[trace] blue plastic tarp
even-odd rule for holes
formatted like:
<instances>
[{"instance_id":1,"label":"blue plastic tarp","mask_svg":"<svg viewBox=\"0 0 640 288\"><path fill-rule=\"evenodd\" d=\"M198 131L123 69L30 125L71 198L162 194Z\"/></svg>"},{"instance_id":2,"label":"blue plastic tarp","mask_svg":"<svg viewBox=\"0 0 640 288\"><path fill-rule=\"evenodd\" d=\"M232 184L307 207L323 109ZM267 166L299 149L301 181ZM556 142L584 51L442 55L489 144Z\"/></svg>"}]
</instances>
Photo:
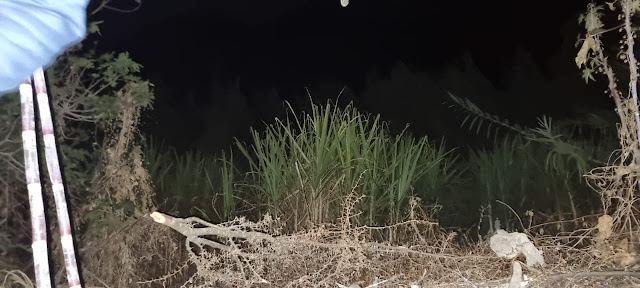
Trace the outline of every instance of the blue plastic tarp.
<instances>
[{"instance_id":1,"label":"blue plastic tarp","mask_svg":"<svg viewBox=\"0 0 640 288\"><path fill-rule=\"evenodd\" d=\"M86 31L86 11L89 0L0 0L0 95L17 90L20 83L26 79L39 67L46 67L52 64L58 56L62 54L66 48L81 41L85 37Z\"/></svg>"}]
</instances>

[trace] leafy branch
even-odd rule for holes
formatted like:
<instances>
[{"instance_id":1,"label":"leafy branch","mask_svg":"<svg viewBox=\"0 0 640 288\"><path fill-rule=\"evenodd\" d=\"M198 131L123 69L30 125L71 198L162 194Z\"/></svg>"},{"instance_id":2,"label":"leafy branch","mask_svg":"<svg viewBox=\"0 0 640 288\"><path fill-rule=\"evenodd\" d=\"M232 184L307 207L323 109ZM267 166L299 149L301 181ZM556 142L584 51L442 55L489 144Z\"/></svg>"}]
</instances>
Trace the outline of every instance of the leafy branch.
<instances>
[{"instance_id":1,"label":"leafy branch","mask_svg":"<svg viewBox=\"0 0 640 288\"><path fill-rule=\"evenodd\" d=\"M460 98L449 92L448 93L450 97L457 105L468 113L462 122L461 127L468 123L469 127L469 132L475 128L477 135L482 128L482 125L486 123L487 138L491 135L492 127L495 139L500 128L501 127L519 134L528 134L518 123L510 123L508 119L501 119L496 115L485 112L476 105L476 104L465 98Z\"/></svg>"},{"instance_id":2,"label":"leafy branch","mask_svg":"<svg viewBox=\"0 0 640 288\"><path fill-rule=\"evenodd\" d=\"M491 135L493 130L494 140L497 139L498 130L502 127L513 133L525 138L529 142L536 142L544 145L549 148L545 161L545 167L554 171L560 171L564 168L565 161L574 161L578 168L578 170L581 174L587 172L589 162L599 162L593 157L587 154L584 149L577 145L564 140L563 134L551 127L551 117L543 116L538 119L539 128L523 128L516 123L512 123L505 119L500 119L498 116L485 112L468 99L462 99L457 97L451 93L449 93L450 98L461 108L467 112L467 114L461 124L461 128L467 123L470 131L474 129L478 135L482 129L484 123L489 123L485 126L487 138Z\"/></svg>"}]
</instances>

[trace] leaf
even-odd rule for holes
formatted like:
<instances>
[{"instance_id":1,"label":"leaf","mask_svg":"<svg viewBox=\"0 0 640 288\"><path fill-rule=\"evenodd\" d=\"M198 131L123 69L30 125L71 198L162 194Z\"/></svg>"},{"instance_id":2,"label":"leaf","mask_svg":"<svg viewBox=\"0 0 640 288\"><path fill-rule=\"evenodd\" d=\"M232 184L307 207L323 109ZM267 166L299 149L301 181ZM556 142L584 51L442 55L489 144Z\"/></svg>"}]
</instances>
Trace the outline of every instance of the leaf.
<instances>
[{"instance_id":1,"label":"leaf","mask_svg":"<svg viewBox=\"0 0 640 288\"><path fill-rule=\"evenodd\" d=\"M68 56L68 60L72 65L82 69L83 68L94 68L95 66L93 60L88 58L82 57L72 56Z\"/></svg>"},{"instance_id":2,"label":"leaf","mask_svg":"<svg viewBox=\"0 0 640 288\"><path fill-rule=\"evenodd\" d=\"M479 133L482 125L483 119L480 119L480 120L477 125L476 134L480 134Z\"/></svg>"},{"instance_id":3,"label":"leaf","mask_svg":"<svg viewBox=\"0 0 640 288\"><path fill-rule=\"evenodd\" d=\"M595 46L595 41L592 36L588 36L583 43L582 46L575 59L576 64L579 68L587 62L588 54L591 50L595 49L596 45Z\"/></svg>"},{"instance_id":4,"label":"leaf","mask_svg":"<svg viewBox=\"0 0 640 288\"><path fill-rule=\"evenodd\" d=\"M96 33L99 35L101 35L100 32L99 24L101 24L105 21L94 21L90 23L89 22L88 32L89 34L93 34Z\"/></svg>"},{"instance_id":5,"label":"leaf","mask_svg":"<svg viewBox=\"0 0 640 288\"><path fill-rule=\"evenodd\" d=\"M582 71L582 77L585 81L587 84L589 80L594 81L595 81L595 78L593 76L593 70L589 68L584 68Z\"/></svg>"},{"instance_id":6,"label":"leaf","mask_svg":"<svg viewBox=\"0 0 640 288\"><path fill-rule=\"evenodd\" d=\"M501 126L519 134L525 134L524 130L516 124L511 125L507 119L502 120L498 116L487 113L483 111L476 105L468 99L462 99L455 96L451 93L448 93L452 101L467 112L467 114L459 127L464 127L466 123L469 127L469 131L475 128L477 134L481 131L483 123L489 123L490 125L485 125L485 129L487 129L487 135L490 134L491 124L495 124L494 130L496 134Z\"/></svg>"}]
</instances>

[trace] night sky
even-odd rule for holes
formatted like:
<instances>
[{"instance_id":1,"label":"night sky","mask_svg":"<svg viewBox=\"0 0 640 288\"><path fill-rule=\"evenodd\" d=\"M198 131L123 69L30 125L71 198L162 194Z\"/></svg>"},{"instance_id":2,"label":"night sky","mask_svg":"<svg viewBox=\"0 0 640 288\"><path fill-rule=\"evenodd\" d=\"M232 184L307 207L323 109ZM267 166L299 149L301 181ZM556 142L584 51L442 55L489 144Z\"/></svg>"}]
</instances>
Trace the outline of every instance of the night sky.
<instances>
[{"instance_id":1,"label":"night sky","mask_svg":"<svg viewBox=\"0 0 640 288\"><path fill-rule=\"evenodd\" d=\"M142 0L142 8L133 13L119 13L106 10L90 17L90 21L103 20L98 46L100 51L129 51L132 58L144 66L144 75L156 85L156 109L145 116L144 130L181 149L215 150L231 145L233 137L246 138L249 126L258 127L284 112L283 100L287 100L301 109L307 107L307 88L314 100L321 103L337 96L343 87L347 87L340 100L353 102L364 111L380 114L396 128L410 124L414 133L439 139L444 135L452 144L469 143L464 130L458 129L462 116L446 102L445 91L454 91L458 96L470 98L488 112L523 123L534 123L543 113L556 117L570 116L580 106L588 110L610 104L599 85L585 85L573 60L578 49L573 46L579 31L577 17L586 7L586 1L551 1L545 2L499 1L352 0L347 8L342 8L338 0L208 0L158 1ZM448 72L466 57L474 62L487 82L475 87L469 79ZM112 1L114 7L129 8L136 2Z\"/></svg>"}]
</instances>

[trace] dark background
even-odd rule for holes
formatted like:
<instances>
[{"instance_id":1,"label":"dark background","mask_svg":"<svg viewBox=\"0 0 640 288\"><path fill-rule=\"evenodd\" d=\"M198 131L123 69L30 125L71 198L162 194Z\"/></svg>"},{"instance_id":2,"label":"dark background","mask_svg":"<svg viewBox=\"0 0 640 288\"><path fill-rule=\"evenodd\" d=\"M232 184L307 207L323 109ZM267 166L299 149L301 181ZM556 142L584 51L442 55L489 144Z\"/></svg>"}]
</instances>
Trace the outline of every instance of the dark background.
<instances>
[{"instance_id":1,"label":"dark background","mask_svg":"<svg viewBox=\"0 0 640 288\"><path fill-rule=\"evenodd\" d=\"M536 117L546 114L555 118L572 117L581 111L612 108L601 84L585 84L573 60L578 50L574 44L581 30L577 21L579 13L585 10L587 1L544 1L540 2L504 1L352 0L348 7L342 8L338 0L210 0L160 1L142 0L142 8L132 14L104 10L89 20L103 20L98 48L103 51L129 51L133 59L144 66L144 75L156 85L156 108L145 116L144 131L180 149L197 149L214 152L229 146L235 136L245 140L250 126L259 127L285 111L284 100L291 102L295 109L308 109L309 95L318 104L337 98L342 88L346 88L340 97L340 103L354 102L363 111L381 114L397 132L409 123L413 133L437 140L444 136L451 146L482 142L483 136L469 136L469 131L459 128L463 115L451 107L445 91L473 100L484 110L526 125L535 125ZM127 8L134 7L136 2L112 1L112 7Z\"/></svg>"}]
</instances>

